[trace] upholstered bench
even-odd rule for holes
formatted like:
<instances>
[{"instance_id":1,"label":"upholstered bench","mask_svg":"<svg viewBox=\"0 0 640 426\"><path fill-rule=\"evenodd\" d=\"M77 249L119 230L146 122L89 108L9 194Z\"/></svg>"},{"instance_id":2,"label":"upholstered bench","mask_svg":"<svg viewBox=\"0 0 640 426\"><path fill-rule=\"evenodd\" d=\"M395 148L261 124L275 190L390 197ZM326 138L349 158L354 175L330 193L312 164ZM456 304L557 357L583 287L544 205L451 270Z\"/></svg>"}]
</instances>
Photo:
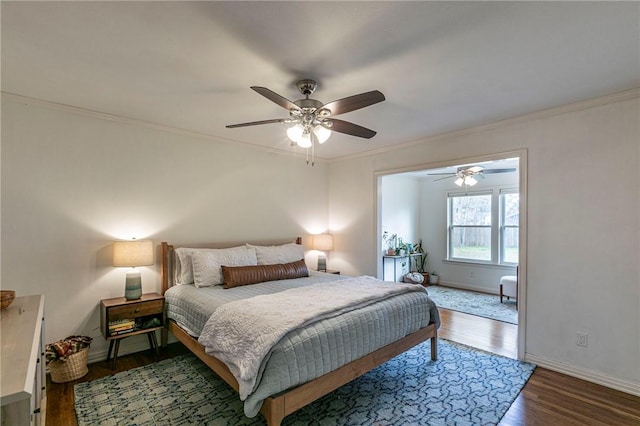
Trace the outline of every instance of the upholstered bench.
<instances>
[{"instance_id":1,"label":"upholstered bench","mask_svg":"<svg viewBox=\"0 0 640 426\"><path fill-rule=\"evenodd\" d=\"M517 276L502 276L500 280L500 302L503 303L503 297L507 297L508 301L512 296L516 301L516 308L517 306Z\"/></svg>"}]
</instances>

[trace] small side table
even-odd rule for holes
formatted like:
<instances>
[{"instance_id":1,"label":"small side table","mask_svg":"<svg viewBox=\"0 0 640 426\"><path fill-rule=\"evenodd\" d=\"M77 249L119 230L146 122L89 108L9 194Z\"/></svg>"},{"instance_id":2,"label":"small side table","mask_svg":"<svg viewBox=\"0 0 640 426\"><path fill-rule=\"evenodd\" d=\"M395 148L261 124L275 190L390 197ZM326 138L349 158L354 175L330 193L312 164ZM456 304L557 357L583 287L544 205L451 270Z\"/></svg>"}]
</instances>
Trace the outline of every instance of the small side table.
<instances>
[{"instance_id":1,"label":"small side table","mask_svg":"<svg viewBox=\"0 0 640 426\"><path fill-rule=\"evenodd\" d=\"M147 293L142 295L140 299L131 300L121 297L101 300L101 332L109 344L107 362L111 358L111 354L115 342L115 349L111 369L115 368L120 342L124 338L136 335L147 334L151 348L159 356L159 351L155 331L163 328L165 323L164 316L164 297L157 293ZM130 324L135 323L130 329L115 331L109 327L118 324Z\"/></svg>"}]
</instances>

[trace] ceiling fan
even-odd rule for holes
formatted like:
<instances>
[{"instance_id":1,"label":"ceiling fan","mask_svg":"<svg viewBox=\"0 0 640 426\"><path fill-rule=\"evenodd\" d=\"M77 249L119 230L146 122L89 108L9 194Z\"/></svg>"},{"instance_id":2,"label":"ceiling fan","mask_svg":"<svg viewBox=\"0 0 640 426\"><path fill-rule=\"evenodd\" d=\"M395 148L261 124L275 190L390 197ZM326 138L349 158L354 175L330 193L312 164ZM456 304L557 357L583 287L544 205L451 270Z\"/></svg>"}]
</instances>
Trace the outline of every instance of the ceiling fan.
<instances>
[{"instance_id":1,"label":"ceiling fan","mask_svg":"<svg viewBox=\"0 0 640 426\"><path fill-rule=\"evenodd\" d=\"M316 81L309 79L304 79L297 82L296 86L304 98L293 102L265 87L251 86L253 90L280 106L289 111L289 118L273 119L228 125L227 128L233 128L276 123L293 124L287 131L289 138L299 146L305 148L313 147L315 142L322 144L326 141L333 131L358 137L369 139L376 135L375 131L352 123L334 118L334 116L346 113L366 107L385 100L384 95L379 91L375 90L351 96L324 104L317 100L308 97L314 93L318 86Z\"/></svg>"},{"instance_id":2,"label":"ceiling fan","mask_svg":"<svg viewBox=\"0 0 640 426\"><path fill-rule=\"evenodd\" d=\"M450 178L457 177L456 182L455 180L456 185L460 186L464 185L471 186L475 185L479 181L474 177L478 176L484 179L484 174L505 173L515 172L516 168L487 169L481 166L476 165L467 167L466 166L458 167L457 172L433 173L428 175L445 175L447 176L433 180L438 181Z\"/></svg>"}]
</instances>

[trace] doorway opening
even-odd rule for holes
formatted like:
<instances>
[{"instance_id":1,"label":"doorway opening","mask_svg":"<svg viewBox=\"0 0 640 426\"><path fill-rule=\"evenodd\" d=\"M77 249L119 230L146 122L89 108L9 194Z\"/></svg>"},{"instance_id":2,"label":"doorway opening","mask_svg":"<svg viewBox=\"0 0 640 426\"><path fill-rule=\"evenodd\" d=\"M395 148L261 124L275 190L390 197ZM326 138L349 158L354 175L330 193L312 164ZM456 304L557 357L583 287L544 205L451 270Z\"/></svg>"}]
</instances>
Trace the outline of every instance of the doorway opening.
<instances>
[{"instance_id":1,"label":"doorway opening","mask_svg":"<svg viewBox=\"0 0 640 426\"><path fill-rule=\"evenodd\" d=\"M421 273L429 283L427 290L441 308L512 324L516 335L513 351L519 358L524 355L524 339L526 256L526 150L459 159L376 173L377 199L378 277L388 281L402 281L406 274L413 271ZM500 298L500 281L503 276L517 276L517 283L509 297ZM417 247L424 251L424 255L410 254Z\"/></svg>"}]
</instances>

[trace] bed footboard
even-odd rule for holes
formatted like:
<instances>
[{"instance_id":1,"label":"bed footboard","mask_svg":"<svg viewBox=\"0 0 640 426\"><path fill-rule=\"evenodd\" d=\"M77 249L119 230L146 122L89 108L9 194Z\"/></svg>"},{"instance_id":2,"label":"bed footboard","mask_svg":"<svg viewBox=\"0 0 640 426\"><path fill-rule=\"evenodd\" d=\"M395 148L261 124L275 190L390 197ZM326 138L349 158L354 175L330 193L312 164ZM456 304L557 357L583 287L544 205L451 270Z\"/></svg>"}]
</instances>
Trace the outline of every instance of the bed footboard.
<instances>
[{"instance_id":1,"label":"bed footboard","mask_svg":"<svg viewBox=\"0 0 640 426\"><path fill-rule=\"evenodd\" d=\"M279 426L283 419L290 414L357 378L394 357L427 340L431 339L431 361L437 361L437 327L435 323L430 325L404 337L365 356L351 362L335 370L277 396L266 398L260 411L267 421L268 426ZM228 368L223 362L205 352L204 346L178 326L173 320L168 321L170 332L227 383L237 391L239 387L237 381Z\"/></svg>"}]
</instances>

